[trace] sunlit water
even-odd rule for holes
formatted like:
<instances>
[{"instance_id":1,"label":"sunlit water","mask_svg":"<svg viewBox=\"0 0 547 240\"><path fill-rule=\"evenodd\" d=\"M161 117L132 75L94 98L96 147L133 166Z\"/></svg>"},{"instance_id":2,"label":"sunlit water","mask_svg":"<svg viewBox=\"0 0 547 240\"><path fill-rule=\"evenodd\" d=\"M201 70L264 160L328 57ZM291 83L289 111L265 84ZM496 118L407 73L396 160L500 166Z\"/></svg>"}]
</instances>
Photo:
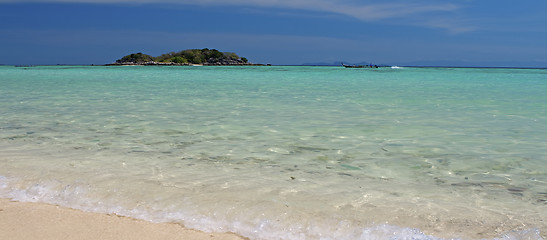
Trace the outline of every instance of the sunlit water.
<instances>
[{"instance_id":1,"label":"sunlit water","mask_svg":"<svg viewBox=\"0 0 547 240\"><path fill-rule=\"evenodd\" d=\"M541 239L547 232L547 69L482 69L414 68L346 69L338 67L15 67L0 67L0 197L22 201L45 202L88 211L118 214L158 222L174 222L203 231L232 232L254 239Z\"/></svg>"}]
</instances>

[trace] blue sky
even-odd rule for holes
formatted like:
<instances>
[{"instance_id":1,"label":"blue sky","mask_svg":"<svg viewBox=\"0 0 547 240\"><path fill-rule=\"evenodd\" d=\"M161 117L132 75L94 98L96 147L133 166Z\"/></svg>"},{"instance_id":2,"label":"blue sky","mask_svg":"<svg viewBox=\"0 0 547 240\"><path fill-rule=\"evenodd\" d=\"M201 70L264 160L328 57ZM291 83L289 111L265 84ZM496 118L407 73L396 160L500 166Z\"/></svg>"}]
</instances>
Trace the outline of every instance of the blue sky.
<instances>
[{"instance_id":1,"label":"blue sky","mask_svg":"<svg viewBox=\"0 0 547 240\"><path fill-rule=\"evenodd\" d=\"M101 64L110 63L127 54L141 52L155 56L168 52L194 48L214 48L222 51L235 52L255 63L290 64L347 62L351 63L368 62L393 65L433 65L547 67L547 0L512 1L488 0L409 0L405 1L331 0L76 0L0 0L0 64Z\"/></svg>"}]
</instances>

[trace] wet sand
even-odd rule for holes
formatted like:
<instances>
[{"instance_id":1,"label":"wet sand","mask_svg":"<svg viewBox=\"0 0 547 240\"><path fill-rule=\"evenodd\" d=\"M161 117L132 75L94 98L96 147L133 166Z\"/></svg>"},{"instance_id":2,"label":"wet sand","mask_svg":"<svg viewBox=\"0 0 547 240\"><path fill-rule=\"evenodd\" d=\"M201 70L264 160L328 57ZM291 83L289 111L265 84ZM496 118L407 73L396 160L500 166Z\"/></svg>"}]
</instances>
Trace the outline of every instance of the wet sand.
<instances>
[{"instance_id":1,"label":"wet sand","mask_svg":"<svg viewBox=\"0 0 547 240\"><path fill-rule=\"evenodd\" d=\"M192 239L237 240L246 239L231 233L207 233L189 229L177 224L161 223L153 223L115 215L92 213L45 204L37 203L24 203L11 201L7 199L0 199L0 234L4 240L12 240L41 239L45 240L64 239L77 239L81 240L92 239L114 240L129 239L144 239L148 240L161 239L183 239L188 240Z\"/></svg>"}]
</instances>

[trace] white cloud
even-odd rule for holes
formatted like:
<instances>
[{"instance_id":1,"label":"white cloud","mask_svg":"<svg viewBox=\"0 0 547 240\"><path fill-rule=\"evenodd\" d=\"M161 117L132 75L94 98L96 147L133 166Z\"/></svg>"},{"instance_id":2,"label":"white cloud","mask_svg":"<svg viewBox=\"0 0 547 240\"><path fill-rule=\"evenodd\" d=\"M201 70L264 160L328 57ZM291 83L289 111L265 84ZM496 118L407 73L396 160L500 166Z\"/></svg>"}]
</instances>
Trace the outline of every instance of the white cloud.
<instances>
[{"instance_id":1,"label":"white cloud","mask_svg":"<svg viewBox=\"0 0 547 240\"><path fill-rule=\"evenodd\" d=\"M125 3L136 4L159 4L163 3L192 5L217 6L227 5L234 6L263 7L269 7L316 11L335 13L349 16L363 20L377 20L395 17L400 17L413 14L429 12L452 11L458 8L456 5L444 3L407 3L403 1L388 2L384 1L380 3L368 1L364 3L356 3L346 0L0 0L0 3L82 3L113 4Z\"/></svg>"},{"instance_id":2,"label":"white cloud","mask_svg":"<svg viewBox=\"0 0 547 240\"><path fill-rule=\"evenodd\" d=\"M404 24L434 28L446 30L453 33L459 33L472 30L471 28L445 20L441 23L437 22L438 15L453 12L461 8L459 6L451 3L440 2L427 0L411 1L394 0L388 1L375 1L365 0L361 1L347 0L0 0L0 3L77 3L104 4L173 4L207 6L231 6L248 7L271 8L302 10L338 14L355 18L364 21L373 21L397 19L398 24Z\"/></svg>"}]
</instances>

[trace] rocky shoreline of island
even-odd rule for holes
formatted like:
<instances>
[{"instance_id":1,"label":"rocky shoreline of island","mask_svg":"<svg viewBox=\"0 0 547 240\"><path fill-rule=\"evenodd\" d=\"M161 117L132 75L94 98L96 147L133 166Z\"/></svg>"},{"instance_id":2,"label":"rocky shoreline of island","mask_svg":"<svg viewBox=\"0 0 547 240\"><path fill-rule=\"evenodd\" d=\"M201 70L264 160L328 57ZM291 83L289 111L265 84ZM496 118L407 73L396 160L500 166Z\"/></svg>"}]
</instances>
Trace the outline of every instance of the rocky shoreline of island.
<instances>
[{"instance_id":1,"label":"rocky shoreline of island","mask_svg":"<svg viewBox=\"0 0 547 240\"><path fill-rule=\"evenodd\" d=\"M156 57L142 53L132 53L121 58L110 64L106 64L106 66L131 66L135 65L156 66L265 66L270 64L258 64L249 62L247 58L238 56L236 53L228 52L221 52L215 49L203 48L205 49L190 49L174 52L166 53Z\"/></svg>"},{"instance_id":2,"label":"rocky shoreline of island","mask_svg":"<svg viewBox=\"0 0 547 240\"><path fill-rule=\"evenodd\" d=\"M207 62L199 64L187 63L162 62L156 62L153 61L149 62L119 62L107 64L104 65L107 66L271 66L271 64L266 64L246 63L236 63L214 62Z\"/></svg>"}]
</instances>

